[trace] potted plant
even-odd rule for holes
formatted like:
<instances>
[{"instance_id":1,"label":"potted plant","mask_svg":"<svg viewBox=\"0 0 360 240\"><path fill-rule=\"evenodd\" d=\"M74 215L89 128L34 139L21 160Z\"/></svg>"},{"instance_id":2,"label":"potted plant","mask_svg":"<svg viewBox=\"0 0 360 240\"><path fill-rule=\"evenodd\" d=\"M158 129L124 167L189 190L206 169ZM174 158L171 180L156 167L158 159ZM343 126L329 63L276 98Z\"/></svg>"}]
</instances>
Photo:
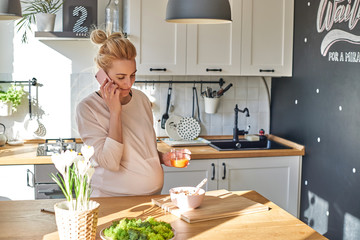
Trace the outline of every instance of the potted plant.
<instances>
[{"instance_id":1,"label":"potted plant","mask_svg":"<svg viewBox=\"0 0 360 240\"><path fill-rule=\"evenodd\" d=\"M56 14L62 6L65 0L25 0L20 2L25 6L23 12L23 16L16 24L18 33L21 29L23 30L22 39L23 44L28 42L28 31L32 32L32 24L36 23L38 31L54 31L54 26Z\"/></svg>"},{"instance_id":2,"label":"potted plant","mask_svg":"<svg viewBox=\"0 0 360 240\"><path fill-rule=\"evenodd\" d=\"M85 235L87 240L95 240L98 216L99 203L90 200L91 187L90 185L91 179L95 171L95 167L91 164L90 159L94 153L94 148L86 145L81 148L81 154L76 153L78 152L68 150L59 154L52 155L52 160L58 171L57 175L52 174L52 178L58 185L67 199L54 205L56 222L60 238L60 240L71 240L84 239Z\"/></svg>"},{"instance_id":3,"label":"potted plant","mask_svg":"<svg viewBox=\"0 0 360 240\"><path fill-rule=\"evenodd\" d=\"M5 92L0 90L0 116L7 116L11 115L14 110L14 113L17 109L18 105L21 105L22 98L25 94L23 87L12 85L11 85L9 89Z\"/></svg>"}]
</instances>

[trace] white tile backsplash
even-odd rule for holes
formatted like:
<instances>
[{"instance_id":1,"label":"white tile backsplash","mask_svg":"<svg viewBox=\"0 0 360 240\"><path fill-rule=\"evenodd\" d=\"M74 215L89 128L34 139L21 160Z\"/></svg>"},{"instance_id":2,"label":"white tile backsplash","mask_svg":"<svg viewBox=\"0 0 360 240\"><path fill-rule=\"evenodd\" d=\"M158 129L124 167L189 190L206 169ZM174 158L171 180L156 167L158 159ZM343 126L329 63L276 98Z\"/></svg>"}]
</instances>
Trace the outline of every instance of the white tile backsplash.
<instances>
[{"instance_id":1,"label":"white tile backsplash","mask_svg":"<svg viewBox=\"0 0 360 240\"><path fill-rule=\"evenodd\" d=\"M195 84L199 101L201 124L201 135L231 135L233 131L234 119L234 113L235 103L240 109L249 108L250 116L248 119L243 113L239 113L238 124L238 129L246 129L247 125L251 126L250 133L257 133L260 128L262 128L269 133L269 105L267 101L267 96L263 97L266 93L261 78L257 77L223 77L225 82L224 87L231 83L234 85L221 97L217 112L214 114L205 114L204 101L201 95L201 84ZM134 87L144 92L153 103L154 125L157 136L166 136L165 130L161 128L161 119L165 111L169 84L136 83ZM173 83L172 87L171 106L168 115L192 116L193 84ZM72 80L78 82L72 85L72 105L75 107L80 99L96 89L97 85L93 85L89 80L89 76L80 76L74 74ZM217 81L220 77L206 76L137 76L137 80L146 80L150 81L155 80L166 81L170 80L177 81ZM203 84L202 89L205 92L206 86L210 87L214 90L219 90L219 84ZM78 136L75 130L77 126L73 125L73 136ZM197 118L197 110L195 105L195 115ZM267 79L268 84L271 84L271 79Z\"/></svg>"}]
</instances>

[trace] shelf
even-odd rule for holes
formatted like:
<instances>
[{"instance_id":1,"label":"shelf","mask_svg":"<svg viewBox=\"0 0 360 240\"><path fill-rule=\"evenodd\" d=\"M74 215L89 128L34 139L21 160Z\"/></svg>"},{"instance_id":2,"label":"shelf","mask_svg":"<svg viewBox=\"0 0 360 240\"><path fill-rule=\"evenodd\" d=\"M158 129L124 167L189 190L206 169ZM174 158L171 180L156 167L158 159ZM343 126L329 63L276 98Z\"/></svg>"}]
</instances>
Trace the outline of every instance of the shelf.
<instances>
[{"instance_id":1,"label":"shelf","mask_svg":"<svg viewBox=\"0 0 360 240\"><path fill-rule=\"evenodd\" d=\"M89 33L83 33L65 32L35 32L35 38L39 39L40 40L89 40Z\"/></svg>"}]
</instances>

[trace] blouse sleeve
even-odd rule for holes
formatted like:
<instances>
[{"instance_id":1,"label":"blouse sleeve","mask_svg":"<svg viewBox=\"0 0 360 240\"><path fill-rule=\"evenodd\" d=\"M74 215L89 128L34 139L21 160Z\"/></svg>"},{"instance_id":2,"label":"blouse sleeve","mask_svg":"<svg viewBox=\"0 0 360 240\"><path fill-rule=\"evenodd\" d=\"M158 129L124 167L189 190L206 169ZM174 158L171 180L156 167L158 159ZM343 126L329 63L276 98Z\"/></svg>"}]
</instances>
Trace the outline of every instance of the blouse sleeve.
<instances>
[{"instance_id":1,"label":"blouse sleeve","mask_svg":"<svg viewBox=\"0 0 360 240\"><path fill-rule=\"evenodd\" d=\"M86 145L93 146L95 151L93 158L97 164L106 169L112 171L120 171L120 164L123 154L124 145L120 143L113 139L107 136L108 134L107 130L97 121L96 114L88 105L83 102L80 102L77 107L76 112L76 120L78 128L79 133L83 141Z\"/></svg>"}]
</instances>

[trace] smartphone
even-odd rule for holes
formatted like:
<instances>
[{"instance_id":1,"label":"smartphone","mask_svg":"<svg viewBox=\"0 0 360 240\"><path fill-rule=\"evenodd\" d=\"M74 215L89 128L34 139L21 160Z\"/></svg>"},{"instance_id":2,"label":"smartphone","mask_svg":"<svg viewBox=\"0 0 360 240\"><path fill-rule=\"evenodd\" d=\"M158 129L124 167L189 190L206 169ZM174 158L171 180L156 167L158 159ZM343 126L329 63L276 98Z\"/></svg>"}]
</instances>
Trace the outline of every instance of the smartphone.
<instances>
[{"instance_id":1,"label":"smartphone","mask_svg":"<svg viewBox=\"0 0 360 240\"><path fill-rule=\"evenodd\" d=\"M98 81L100 85L106 80L104 79L109 79L110 82L111 80L111 79L106 73L103 69L100 69L96 74L95 76Z\"/></svg>"}]
</instances>

